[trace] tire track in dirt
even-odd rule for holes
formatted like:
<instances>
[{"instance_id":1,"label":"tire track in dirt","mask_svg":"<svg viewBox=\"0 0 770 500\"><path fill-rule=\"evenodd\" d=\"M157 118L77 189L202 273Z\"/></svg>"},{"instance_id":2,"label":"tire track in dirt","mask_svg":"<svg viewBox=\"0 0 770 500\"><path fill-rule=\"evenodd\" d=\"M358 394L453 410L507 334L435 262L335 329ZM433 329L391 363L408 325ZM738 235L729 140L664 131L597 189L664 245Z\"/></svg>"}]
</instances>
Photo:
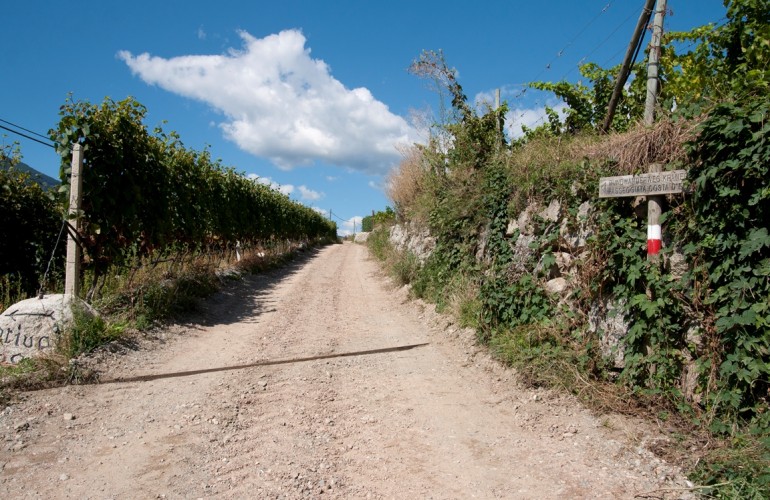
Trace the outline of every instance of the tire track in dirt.
<instances>
[{"instance_id":1,"label":"tire track in dirt","mask_svg":"<svg viewBox=\"0 0 770 500\"><path fill-rule=\"evenodd\" d=\"M430 342L427 346L406 351L312 361L135 382L70 387L28 393L22 402L0 413L0 432L6 437L0 453L0 493L7 498L211 498L631 498L638 493L686 485L675 469L655 458L639 444L659 437L640 424L615 417L593 417L570 398L516 387L511 375L471 344L473 334L456 328L418 302L407 302L404 290L391 289L360 245L346 244L327 247L282 271L247 278L226 288L206 302L202 313L160 335L164 344L114 357L102 355L104 379L166 373Z\"/></svg>"}]
</instances>

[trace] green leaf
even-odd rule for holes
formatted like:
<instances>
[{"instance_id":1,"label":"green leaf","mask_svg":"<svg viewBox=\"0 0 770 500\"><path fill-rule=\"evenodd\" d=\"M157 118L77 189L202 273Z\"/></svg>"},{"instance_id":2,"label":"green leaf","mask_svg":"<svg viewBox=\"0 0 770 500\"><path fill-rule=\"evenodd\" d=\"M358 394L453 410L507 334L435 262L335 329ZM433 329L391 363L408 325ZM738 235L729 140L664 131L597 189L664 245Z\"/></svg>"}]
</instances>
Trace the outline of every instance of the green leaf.
<instances>
[{"instance_id":1,"label":"green leaf","mask_svg":"<svg viewBox=\"0 0 770 500\"><path fill-rule=\"evenodd\" d=\"M742 244L739 254L740 258L743 259L765 247L770 247L770 236L766 227L761 227L763 228L754 229L750 232L747 239Z\"/></svg>"}]
</instances>

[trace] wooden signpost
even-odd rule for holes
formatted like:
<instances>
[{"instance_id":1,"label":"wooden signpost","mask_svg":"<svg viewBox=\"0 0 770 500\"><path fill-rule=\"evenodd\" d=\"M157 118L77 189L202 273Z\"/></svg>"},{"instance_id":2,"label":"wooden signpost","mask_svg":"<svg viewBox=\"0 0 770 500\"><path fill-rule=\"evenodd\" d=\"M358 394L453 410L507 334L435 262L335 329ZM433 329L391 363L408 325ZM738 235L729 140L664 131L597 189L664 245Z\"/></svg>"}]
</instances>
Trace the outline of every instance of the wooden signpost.
<instances>
[{"instance_id":1,"label":"wooden signpost","mask_svg":"<svg viewBox=\"0 0 770 500\"><path fill-rule=\"evenodd\" d=\"M649 214L647 242L648 258L656 259L662 244L662 230L658 221L660 216L660 200L650 204L651 199L666 194L684 193L684 181L687 176L687 170L660 171L660 164L650 165L651 172L646 174L606 177L599 178L599 198L638 196L648 196Z\"/></svg>"},{"instance_id":2,"label":"wooden signpost","mask_svg":"<svg viewBox=\"0 0 770 500\"><path fill-rule=\"evenodd\" d=\"M663 172L600 178L599 193L599 198L634 196L645 196L680 193L684 190L683 183L687 175L687 170L675 170Z\"/></svg>"}]
</instances>

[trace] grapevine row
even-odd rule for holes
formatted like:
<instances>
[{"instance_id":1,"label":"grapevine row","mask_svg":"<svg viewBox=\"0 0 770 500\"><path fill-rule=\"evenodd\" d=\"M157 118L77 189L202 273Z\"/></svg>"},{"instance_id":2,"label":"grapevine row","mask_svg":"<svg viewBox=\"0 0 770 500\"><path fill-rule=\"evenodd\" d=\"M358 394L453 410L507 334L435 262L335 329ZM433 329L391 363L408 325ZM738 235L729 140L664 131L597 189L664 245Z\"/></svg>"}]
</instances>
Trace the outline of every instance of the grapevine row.
<instances>
[{"instance_id":1,"label":"grapevine row","mask_svg":"<svg viewBox=\"0 0 770 500\"><path fill-rule=\"evenodd\" d=\"M75 142L81 143L84 151L82 214L79 236L89 262L100 275L110 266L123 263L128 259L174 248L197 249L213 246L256 243L279 239L308 240L336 237L336 225L312 209L292 200L288 196L248 178L212 158L208 150L196 151L185 147L176 133L166 133L160 128L149 131L144 123L147 109L131 97L117 102L107 99L100 105L68 99L60 109L60 120L56 129L49 131L61 158L62 195L66 195L69 184L71 147Z\"/></svg>"}]
</instances>

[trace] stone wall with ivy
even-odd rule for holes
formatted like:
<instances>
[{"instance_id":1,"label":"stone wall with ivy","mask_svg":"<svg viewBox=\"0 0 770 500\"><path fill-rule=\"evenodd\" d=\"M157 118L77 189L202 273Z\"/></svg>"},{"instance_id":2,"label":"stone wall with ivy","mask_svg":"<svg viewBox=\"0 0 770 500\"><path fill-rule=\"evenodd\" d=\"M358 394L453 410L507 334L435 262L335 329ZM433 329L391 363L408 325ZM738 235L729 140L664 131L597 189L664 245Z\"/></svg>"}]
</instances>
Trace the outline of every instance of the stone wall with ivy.
<instances>
[{"instance_id":1,"label":"stone wall with ivy","mask_svg":"<svg viewBox=\"0 0 770 500\"><path fill-rule=\"evenodd\" d=\"M726 496L751 496L753 491L770 492L770 475L752 472L765 469L770 457L770 221L768 170L770 163L770 5L767 0L725 0L726 13L724 23L699 27L685 33L667 33L661 50L660 77L663 81L655 126L640 126L645 95L646 67L641 61L632 67L633 82L622 90L621 106L607 135L597 134L618 68L604 69L590 63L580 68L586 83L532 82L529 87L551 91L567 105L566 120L547 107L545 123L516 139L503 133L507 104L496 109L468 103L455 71L447 65L441 52L424 52L411 66L412 73L431 80L451 102L432 130L430 141L409 151L387 184L401 228L393 230L403 259L393 266L401 280L410 282L413 293L455 313L463 324L475 328L481 341L514 367L527 382L560 386L579 394L590 392L588 380L617 383L632 392L653 399L714 436L731 436L730 453L709 463L702 477L732 492ZM598 199L599 177L641 173L655 162L667 169L687 169L692 192L668 196L663 218L664 248L657 264L646 258L646 204L639 198ZM425 241L430 241L430 256L415 254Z\"/></svg>"},{"instance_id":2,"label":"stone wall with ivy","mask_svg":"<svg viewBox=\"0 0 770 500\"><path fill-rule=\"evenodd\" d=\"M475 294L457 306L476 329L480 340L503 353L541 364L566 357L594 377L615 380L643 393L665 395L680 403L682 410L723 432L740 420L767 429L770 370L770 189L767 181L770 162L770 101L747 105L727 104L717 106L699 127L697 138L689 144L689 159L684 163L693 192L668 196L663 219L664 247L660 264L651 264L646 257L646 206L643 198L597 199L598 177L613 173L611 165L583 161L561 167L550 175L539 175L535 186L526 186L510 163L493 163L462 173L431 174L430 195L437 200L422 221L422 233L416 219L392 231L394 243L408 253L428 240L433 250L422 262L412 285L414 292L447 307L461 286L471 284ZM415 235L413 241L404 241L404 233Z\"/></svg>"}]
</instances>

